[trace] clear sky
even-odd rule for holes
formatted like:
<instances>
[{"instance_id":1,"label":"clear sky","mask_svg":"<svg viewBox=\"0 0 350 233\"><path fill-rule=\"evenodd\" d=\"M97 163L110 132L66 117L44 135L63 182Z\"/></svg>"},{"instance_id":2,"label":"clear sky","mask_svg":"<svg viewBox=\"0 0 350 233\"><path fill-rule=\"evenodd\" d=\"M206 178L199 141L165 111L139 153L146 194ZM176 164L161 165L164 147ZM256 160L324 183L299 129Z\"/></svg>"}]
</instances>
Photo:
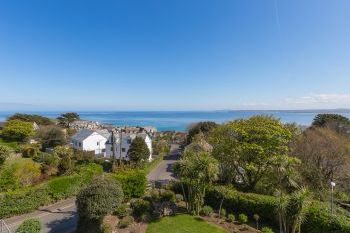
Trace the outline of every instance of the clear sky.
<instances>
[{"instance_id":1,"label":"clear sky","mask_svg":"<svg viewBox=\"0 0 350 233\"><path fill-rule=\"evenodd\" d=\"M350 108L350 0L172 0L144 0L82 1L72 0L46 1L31 1L1 0L0 5L0 110L27 109L58 110L65 109L88 110L202 110L225 109L275 109Z\"/></svg>"}]
</instances>

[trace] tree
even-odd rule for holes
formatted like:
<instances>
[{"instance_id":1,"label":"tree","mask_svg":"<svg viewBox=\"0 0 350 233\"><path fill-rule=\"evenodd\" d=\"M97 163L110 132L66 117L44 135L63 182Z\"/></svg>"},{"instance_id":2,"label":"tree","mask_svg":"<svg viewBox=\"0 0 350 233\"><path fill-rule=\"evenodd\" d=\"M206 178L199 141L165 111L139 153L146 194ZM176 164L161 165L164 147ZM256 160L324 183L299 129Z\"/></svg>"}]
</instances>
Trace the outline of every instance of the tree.
<instances>
[{"instance_id":1,"label":"tree","mask_svg":"<svg viewBox=\"0 0 350 233\"><path fill-rule=\"evenodd\" d=\"M66 142L66 138L64 133L60 127L54 126L46 126L40 128L37 133L37 136L42 145L43 148L55 147L60 145L64 145Z\"/></svg>"},{"instance_id":2,"label":"tree","mask_svg":"<svg viewBox=\"0 0 350 233\"><path fill-rule=\"evenodd\" d=\"M219 171L218 166L218 162L212 157L207 153L203 152L199 153L187 152L183 156L179 162L176 165L174 169L176 174L180 178L181 182L187 186L187 195L186 199L188 203L187 207L189 211L197 215L199 215L201 209L204 203L204 199L206 191L212 184L216 180Z\"/></svg>"},{"instance_id":3,"label":"tree","mask_svg":"<svg viewBox=\"0 0 350 233\"><path fill-rule=\"evenodd\" d=\"M38 115L25 114L17 113L8 118L8 121L15 120L23 121L25 122L29 122L33 123L34 122L39 125L51 125L55 123L50 119L49 118Z\"/></svg>"},{"instance_id":4,"label":"tree","mask_svg":"<svg viewBox=\"0 0 350 233\"><path fill-rule=\"evenodd\" d=\"M3 165L6 160L10 155L11 151L11 149L5 146L1 145L0 146L0 168Z\"/></svg>"},{"instance_id":5,"label":"tree","mask_svg":"<svg viewBox=\"0 0 350 233\"><path fill-rule=\"evenodd\" d=\"M292 136L290 131L279 120L269 116L255 116L248 119L237 120L230 122L215 129L209 141L213 147L213 155L220 163L222 179L226 179L226 182L233 182L238 186L245 190L251 191L255 189L257 184L264 178L271 174L272 166L275 165L280 157L289 153L288 145ZM231 174L227 178L225 174Z\"/></svg>"},{"instance_id":6,"label":"tree","mask_svg":"<svg viewBox=\"0 0 350 233\"><path fill-rule=\"evenodd\" d=\"M99 178L93 182L87 187L81 190L77 196L76 202L79 216L78 227L77 232L102 232L99 228L102 221L103 217L111 213L119 207L122 203L124 195L120 184L114 180L110 180Z\"/></svg>"},{"instance_id":7,"label":"tree","mask_svg":"<svg viewBox=\"0 0 350 233\"><path fill-rule=\"evenodd\" d=\"M6 123L4 128L2 131L2 136L7 139L10 140L22 142L26 141L28 138L34 135L34 132L33 123L20 121L18 120L11 120Z\"/></svg>"},{"instance_id":8,"label":"tree","mask_svg":"<svg viewBox=\"0 0 350 233\"><path fill-rule=\"evenodd\" d=\"M300 230L301 224L305 221L308 208L311 203L311 198L309 190L305 188L302 188L294 192L290 195L283 195L279 191L278 196L279 196L277 206L277 210L280 228L280 233L292 233L301 232Z\"/></svg>"},{"instance_id":9,"label":"tree","mask_svg":"<svg viewBox=\"0 0 350 233\"><path fill-rule=\"evenodd\" d=\"M147 161L150 155L150 152L143 138L139 137L136 137L132 142L128 151L128 155L130 159L130 161L136 164L137 165L141 165L146 161Z\"/></svg>"},{"instance_id":10,"label":"tree","mask_svg":"<svg viewBox=\"0 0 350 233\"><path fill-rule=\"evenodd\" d=\"M326 127L331 129L339 133L348 134L350 129L350 121L348 118L338 114L318 114L314 119L312 125L314 127Z\"/></svg>"},{"instance_id":11,"label":"tree","mask_svg":"<svg viewBox=\"0 0 350 233\"><path fill-rule=\"evenodd\" d=\"M190 151L197 153L204 152L211 153L213 148L204 138L203 132L198 134L193 137L193 138L191 143L185 147L185 152Z\"/></svg>"},{"instance_id":12,"label":"tree","mask_svg":"<svg viewBox=\"0 0 350 233\"><path fill-rule=\"evenodd\" d=\"M349 139L346 137L339 134L328 128L315 128L307 130L291 144L291 155L292 155L300 159L302 163L300 167L301 173L306 183L315 190L320 191L328 188L330 181L336 180L338 184L338 187L347 186L348 172L350 168L350 156Z\"/></svg>"},{"instance_id":13,"label":"tree","mask_svg":"<svg viewBox=\"0 0 350 233\"><path fill-rule=\"evenodd\" d=\"M70 124L75 121L80 120L80 116L77 113L71 112L67 113L65 113L60 115L57 119L59 123L62 127L69 128Z\"/></svg>"},{"instance_id":14,"label":"tree","mask_svg":"<svg viewBox=\"0 0 350 233\"><path fill-rule=\"evenodd\" d=\"M63 146L57 146L54 150L53 154L56 156L58 156L60 159L59 163L58 168L60 174L63 174L72 169L74 164L73 163L72 158L73 154L73 150L71 148L67 148Z\"/></svg>"},{"instance_id":15,"label":"tree","mask_svg":"<svg viewBox=\"0 0 350 233\"><path fill-rule=\"evenodd\" d=\"M212 130L216 128L218 125L217 123L209 121L203 121L205 122L200 122L193 125L189 127L187 137L187 145L191 143L194 138L194 136L200 133L201 133L205 136L208 136Z\"/></svg>"}]
</instances>

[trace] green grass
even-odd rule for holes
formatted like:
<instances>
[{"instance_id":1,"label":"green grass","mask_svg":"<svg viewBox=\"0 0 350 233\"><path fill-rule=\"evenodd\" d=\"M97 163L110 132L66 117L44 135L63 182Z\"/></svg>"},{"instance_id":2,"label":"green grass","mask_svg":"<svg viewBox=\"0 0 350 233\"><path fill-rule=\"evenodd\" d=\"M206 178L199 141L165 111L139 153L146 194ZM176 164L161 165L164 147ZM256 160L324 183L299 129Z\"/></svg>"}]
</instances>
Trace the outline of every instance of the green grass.
<instances>
[{"instance_id":1,"label":"green grass","mask_svg":"<svg viewBox=\"0 0 350 233\"><path fill-rule=\"evenodd\" d=\"M181 214L182 215L177 215L173 217L166 217L159 220L160 221L150 223L147 229L146 233L158 233L162 232L167 233L228 233L225 230L209 223L197 217Z\"/></svg>"}]
</instances>

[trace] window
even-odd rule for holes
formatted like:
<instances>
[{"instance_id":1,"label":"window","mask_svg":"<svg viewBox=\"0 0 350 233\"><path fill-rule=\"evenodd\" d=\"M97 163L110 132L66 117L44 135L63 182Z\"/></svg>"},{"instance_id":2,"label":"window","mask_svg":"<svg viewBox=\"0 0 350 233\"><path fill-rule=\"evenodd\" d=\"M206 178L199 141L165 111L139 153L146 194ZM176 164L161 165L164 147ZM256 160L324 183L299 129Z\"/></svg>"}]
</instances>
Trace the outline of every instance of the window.
<instances>
[{"instance_id":1,"label":"window","mask_svg":"<svg viewBox=\"0 0 350 233\"><path fill-rule=\"evenodd\" d=\"M81 142L79 142L79 147L81 147Z\"/></svg>"},{"instance_id":2,"label":"window","mask_svg":"<svg viewBox=\"0 0 350 233\"><path fill-rule=\"evenodd\" d=\"M105 151L105 149L102 149L103 154Z\"/></svg>"},{"instance_id":3,"label":"window","mask_svg":"<svg viewBox=\"0 0 350 233\"><path fill-rule=\"evenodd\" d=\"M125 152L127 150L124 148L122 148L122 152Z\"/></svg>"},{"instance_id":4,"label":"window","mask_svg":"<svg viewBox=\"0 0 350 233\"><path fill-rule=\"evenodd\" d=\"M127 142L129 144L131 144L132 140L131 142L131 139L128 139Z\"/></svg>"},{"instance_id":5,"label":"window","mask_svg":"<svg viewBox=\"0 0 350 233\"><path fill-rule=\"evenodd\" d=\"M99 142L97 142L97 146L99 146Z\"/></svg>"}]
</instances>

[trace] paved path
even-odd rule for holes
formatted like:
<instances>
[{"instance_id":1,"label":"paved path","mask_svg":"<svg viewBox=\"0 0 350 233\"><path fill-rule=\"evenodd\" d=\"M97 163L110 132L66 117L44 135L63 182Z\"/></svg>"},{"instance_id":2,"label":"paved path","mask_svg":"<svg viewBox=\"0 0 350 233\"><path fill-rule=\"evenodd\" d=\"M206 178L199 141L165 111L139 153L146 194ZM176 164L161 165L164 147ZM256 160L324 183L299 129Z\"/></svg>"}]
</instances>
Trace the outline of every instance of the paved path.
<instances>
[{"instance_id":1,"label":"paved path","mask_svg":"<svg viewBox=\"0 0 350 233\"><path fill-rule=\"evenodd\" d=\"M16 232L15 231L24 220L32 218L37 218L41 221L42 225L42 231L40 232L47 233L74 233L78 217L77 216L75 204L75 199L69 199L54 204L49 206L44 207L40 207L37 211L30 213L22 215L12 217L4 220L7 225L10 229L12 233Z\"/></svg>"},{"instance_id":2,"label":"paved path","mask_svg":"<svg viewBox=\"0 0 350 233\"><path fill-rule=\"evenodd\" d=\"M177 179L173 176L172 168L173 164L179 159L179 146L174 144L171 147L171 153L168 155L164 157L163 161L161 161L159 165L150 172L147 176L147 180L151 182L158 181L168 182L168 181Z\"/></svg>"}]
</instances>

